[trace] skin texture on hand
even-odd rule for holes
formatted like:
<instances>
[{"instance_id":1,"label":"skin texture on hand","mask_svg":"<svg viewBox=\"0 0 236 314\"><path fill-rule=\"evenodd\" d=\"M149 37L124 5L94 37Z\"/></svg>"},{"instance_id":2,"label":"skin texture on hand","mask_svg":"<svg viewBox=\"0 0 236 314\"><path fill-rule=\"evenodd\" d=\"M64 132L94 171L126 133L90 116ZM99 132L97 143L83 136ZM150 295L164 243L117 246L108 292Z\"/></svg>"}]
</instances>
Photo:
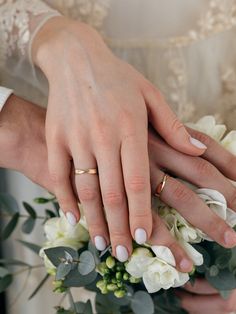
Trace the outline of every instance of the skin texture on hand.
<instances>
[{"instance_id":1,"label":"skin texture on hand","mask_svg":"<svg viewBox=\"0 0 236 314\"><path fill-rule=\"evenodd\" d=\"M151 237L152 229L152 224L149 163L148 158L148 120L167 142L177 150L195 156L201 155L207 148L198 141L192 139L155 87L131 66L115 57L105 44L98 33L87 25L77 22L73 22L62 17L54 17L48 21L35 37L33 44L33 59L47 77L49 84L49 96L46 123L46 138L48 150L49 170L61 208L67 215L72 224L79 220L79 212L75 196L70 181L71 161L77 169L98 168L99 176L85 174L76 176L76 187L87 219L91 237L97 247L104 248L111 242L114 254L122 261L126 261L132 250L132 238L141 244Z\"/></svg>"},{"instance_id":2,"label":"skin texture on hand","mask_svg":"<svg viewBox=\"0 0 236 314\"><path fill-rule=\"evenodd\" d=\"M219 314L228 314L232 313L236 311L236 291L235 289L227 299L223 299L217 291L204 279L197 279L193 286L189 283L185 285L185 291L183 290L176 292L177 296L180 298L182 307L187 310L189 314L212 314L210 313Z\"/></svg>"},{"instance_id":3,"label":"skin texture on hand","mask_svg":"<svg viewBox=\"0 0 236 314\"><path fill-rule=\"evenodd\" d=\"M0 146L1 150L0 159L0 167L12 169L21 172L31 179L34 182L52 192L54 191L52 182L49 175L47 160L47 153L45 135L45 119L46 113L45 109L22 99L14 95L12 95L8 100L0 113Z\"/></svg>"}]
</instances>

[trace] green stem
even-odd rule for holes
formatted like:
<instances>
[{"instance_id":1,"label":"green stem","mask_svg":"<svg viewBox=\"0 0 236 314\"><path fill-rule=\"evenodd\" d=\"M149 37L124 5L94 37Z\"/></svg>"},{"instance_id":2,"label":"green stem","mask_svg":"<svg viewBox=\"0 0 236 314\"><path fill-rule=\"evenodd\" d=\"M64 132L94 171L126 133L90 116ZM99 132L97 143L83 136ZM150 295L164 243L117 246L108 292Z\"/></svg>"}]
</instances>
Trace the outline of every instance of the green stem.
<instances>
[{"instance_id":1,"label":"green stem","mask_svg":"<svg viewBox=\"0 0 236 314\"><path fill-rule=\"evenodd\" d=\"M11 274L14 276L18 275L25 272L26 271L31 271L32 269L41 268L45 266L42 264L38 264L40 265L29 266L26 268L24 268L20 270L13 273Z\"/></svg>"},{"instance_id":2,"label":"green stem","mask_svg":"<svg viewBox=\"0 0 236 314\"><path fill-rule=\"evenodd\" d=\"M72 310L76 312L75 302L74 301L73 296L70 289L68 289L68 294L70 305Z\"/></svg>"},{"instance_id":3,"label":"green stem","mask_svg":"<svg viewBox=\"0 0 236 314\"><path fill-rule=\"evenodd\" d=\"M8 214L0 213L0 217L3 218L8 218L13 216L15 214L10 215L12 214ZM19 218L28 218L31 216L29 215L21 214L20 213ZM48 217L44 216L37 216L36 219L40 219L44 220Z\"/></svg>"}]
</instances>

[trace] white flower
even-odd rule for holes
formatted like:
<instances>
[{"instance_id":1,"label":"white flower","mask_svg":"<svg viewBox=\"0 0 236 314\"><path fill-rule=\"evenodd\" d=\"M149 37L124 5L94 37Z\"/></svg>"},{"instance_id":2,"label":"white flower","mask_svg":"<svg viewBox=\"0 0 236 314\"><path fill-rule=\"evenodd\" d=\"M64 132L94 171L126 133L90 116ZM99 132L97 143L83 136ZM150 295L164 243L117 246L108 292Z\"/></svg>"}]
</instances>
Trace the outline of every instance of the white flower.
<instances>
[{"instance_id":1,"label":"white flower","mask_svg":"<svg viewBox=\"0 0 236 314\"><path fill-rule=\"evenodd\" d=\"M198 266L202 265L204 261L203 259L203 255L196 250L193 246L185 241L181 240L179 242L180 244L183 248L187 254L191 259L193 261L194 265Z\"/></svg>"},{"instance_id":2,"label":"white flower","mask_svg":"<svg viewBox=\"0 0 236 314\"><path fill-rule=\"evenodd\" d=\"M206 134L208 135L217 141L220 141L226 131L226 126L222 124L216 124L216 121L214 117L212 116L204 116L195 123L186 123L187 126L191 128Z\"/></svg>"},{"instance_id":3,"label":"white flower","mask_svg":"<svg viewBox=\"0 0 236 314\"><path fill-rule=\"evenodd\" d=\"M83 247L84 243L89 240L89 235L87 230L79 223L74 226L71 226L62 212L60 212L60 217L51 218L45 223L44 228L45 233L47 240L44 246L40 251L40 255L44 260L45 266L50 274L56 269L48 259L44 252L45 249L55 247L62 246L69 247L75 250L77 250Z\"/></svg>"},{"instance_id":4,"label":"white flower","mask_svg":"<svg viewBox=\"0 0 236 314\"><path fill-rule=\"evenodd\" d=\"M146 288L149 293L153 293L158 291L163 288L164 289L168 289L171 287L176 287L181 286L186 283L189 279L189 275L186 273L182 273L176 270L174 266L176 263L173 255L169 248L162 246L152 246L151 249L157 255L154 258L149 249L143 248L139 248L135 250L126 266L126 271L132 276L138 278L142 278Z\"/></svg>"},{"instance_id":5,"label":"white flower","mask_svg":"<svg viewBox=\"0 0 236 314\"><path fill-rule=\"evenodd\" d=\"M231 131L231 132L227 134L221 142L222 146L233 154L236 155L236 131Z\"/></svg>"}]
</instances>

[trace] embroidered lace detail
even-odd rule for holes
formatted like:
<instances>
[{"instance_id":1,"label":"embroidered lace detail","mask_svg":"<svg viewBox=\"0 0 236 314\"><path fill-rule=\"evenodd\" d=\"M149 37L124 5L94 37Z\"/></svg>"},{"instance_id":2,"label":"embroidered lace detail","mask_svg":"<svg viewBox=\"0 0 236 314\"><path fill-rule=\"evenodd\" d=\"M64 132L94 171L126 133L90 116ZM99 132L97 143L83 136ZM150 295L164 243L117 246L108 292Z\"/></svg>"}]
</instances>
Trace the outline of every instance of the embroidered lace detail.
<instances>
[{"instance_id":1,"label":"embroidered lace detail","mask_svg":"<svg viewBox=\"0 0 236 314\"><path fill-rule=\"evenodd\" d=\"M110 5L110 0L48 0L47 2L51 4L55 8L65 15L69 17L74 19L78 19L83 22L89 24L98 30L101 30L102 25L105 18L107 16Z\"/></svg>"},{"instance_id":2,"label":"embroidered lace detail","mask_svg":"<svg viewBox=\"0 0 236 314\"><path fill-rule=\"evenodd\" d=\"M27 51L27 46L33 33L33 29L30 29L31 24L30 20L32 16L39 16L38 23L41 21L40 16L42 15L44 20L51 16L58 15L58 12L57 12L41 1L33 0L0 0L0 39L1 43L0 52L0 64L5 61L6 58L11 56L14 54L25 55Z\"/></svg>"}]
</instances>

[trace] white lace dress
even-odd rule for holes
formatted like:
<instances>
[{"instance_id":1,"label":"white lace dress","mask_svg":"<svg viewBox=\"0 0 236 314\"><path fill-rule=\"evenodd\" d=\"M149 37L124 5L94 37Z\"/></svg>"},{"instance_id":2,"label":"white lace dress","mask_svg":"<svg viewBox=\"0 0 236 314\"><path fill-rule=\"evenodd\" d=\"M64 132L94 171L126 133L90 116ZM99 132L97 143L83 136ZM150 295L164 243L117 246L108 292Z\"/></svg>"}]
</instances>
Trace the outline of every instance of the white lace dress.
<instances>
[{"instance_id":1,"label":"white lace dress","mask_svg":"<svg viewBox=\"0 0 236 314\"><path fill-rule=\"evenodd\" d=\"M41 73L32 66L30 55L31 43L35 35L45 21L53 16L60 14L89 23L100 31L109 46L119 57L134 65L138 69L164 93L169 103L183 121L197 118L208 113L216 116L218 120L224 120L230 128L236 128L236 0L105 0L49 0L45 1L29 0L0 0L0 84L15 90L17 94L40 104L47 104L47 82ZM8 182L11 190L22 199L26 198L25 188L21 178L17 177L21 184L17 183L13 186L12 179L16 183L16 174L10 174ZM38 303L40 299L32 302L34 309L30 309L29 313L49 312L48 307L52 303L48 296L48 302ZM12 314L27 313L28 305L15 306ZM43 292L42 297L47 299L47 293ZM28 255L22 251L22 258ZM32 199L31 193L27 198ZM32 193L39 193L36 189ZM31 288L37 283L33 282ZM40 304L41 308L36 310Z\"/></svg>"}]
</instances>

